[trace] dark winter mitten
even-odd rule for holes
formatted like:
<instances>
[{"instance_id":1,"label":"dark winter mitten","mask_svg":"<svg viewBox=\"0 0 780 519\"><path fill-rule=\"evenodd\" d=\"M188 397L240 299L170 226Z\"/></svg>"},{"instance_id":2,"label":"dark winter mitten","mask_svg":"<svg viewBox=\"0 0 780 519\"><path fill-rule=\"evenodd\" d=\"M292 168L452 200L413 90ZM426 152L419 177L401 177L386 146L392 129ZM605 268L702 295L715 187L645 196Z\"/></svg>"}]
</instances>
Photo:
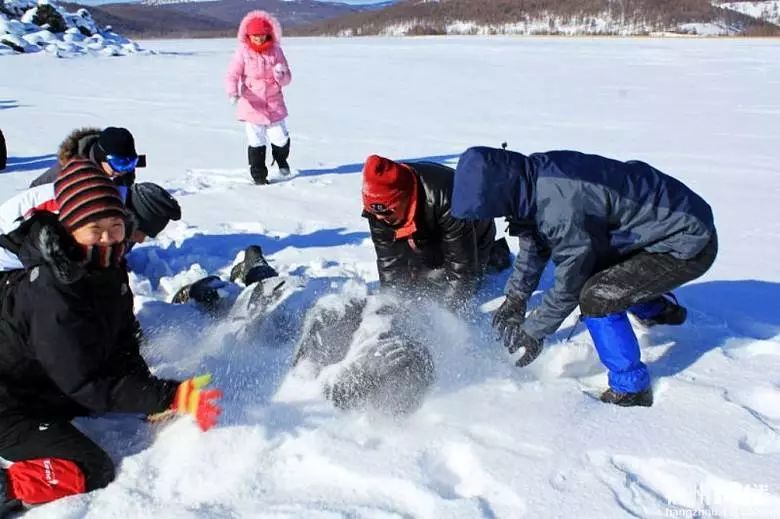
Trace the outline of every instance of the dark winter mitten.
<instances>
[{"instance_id":1,"label":"dark winter mitten","mask_svg":"<svg viewBox=\"0 0 780 519\"><path fill-rule=\"evenodd\" d=\"M507 335L511 335L518 331L525 320L526 306L525 300L517 299L511 296L507 296L503 303L496 311L492 320L492 324L498 335L498 339L506 341Z\"/></svg>"},{"instance_id":2,"label":"dark winter mitten","mask_svg":"<svg viewBox=\"0 0 780 519\"><path fill-rule=\"evenodd\" d=\"M520 367L526 367L538 357L542 351L543 347L543 339L536 339L530 336L519 326L515 331L505 336L504 344L510 354L513 354L522 348L524 352L514 365Z\"/></svg>"}]
</instances>

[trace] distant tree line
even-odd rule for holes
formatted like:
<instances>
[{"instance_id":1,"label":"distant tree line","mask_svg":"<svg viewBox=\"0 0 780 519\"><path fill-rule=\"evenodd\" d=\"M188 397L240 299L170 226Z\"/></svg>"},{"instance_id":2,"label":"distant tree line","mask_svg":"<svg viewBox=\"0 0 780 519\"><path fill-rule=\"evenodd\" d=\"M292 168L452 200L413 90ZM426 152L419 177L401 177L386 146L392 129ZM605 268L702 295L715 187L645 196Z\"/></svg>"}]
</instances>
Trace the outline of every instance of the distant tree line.
<instances>
[{"instance_id":1,"label":"distant tree line","mask_svg":"<svg viewBox=\"0 0 780 519\"><path fill-rule=\"evenodd\" d=\"M448 25L460 21L473 22L478 25L492 27L498 32L503 25L535 22L548 19L550 31L554 32L557 22L562 20L570 23L582 25L595 25L596 18L605 16L622 26L646 26L658 30L666 30L683 23L694 22L720 21L747 29L754 27L768 34L780 34L780 28L738 13L713 6L709 0L467 0L443 0L436 2L423 2L407 0L382 10L359 13L292 29L289 34L310 35L324 34L335 35L339 34L368 35L379 34L388 27L403 25L409 26L407 35L444 34Z\"/></svg>"}]
</instances>

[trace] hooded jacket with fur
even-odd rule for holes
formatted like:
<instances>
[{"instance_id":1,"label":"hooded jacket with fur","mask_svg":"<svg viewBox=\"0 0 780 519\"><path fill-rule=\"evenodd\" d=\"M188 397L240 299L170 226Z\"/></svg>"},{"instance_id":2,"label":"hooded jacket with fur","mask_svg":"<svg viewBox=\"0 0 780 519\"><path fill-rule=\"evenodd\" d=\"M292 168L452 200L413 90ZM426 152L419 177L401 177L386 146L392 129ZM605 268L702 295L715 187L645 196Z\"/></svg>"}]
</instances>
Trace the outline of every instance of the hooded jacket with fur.
<instances>
[{"instance_id":1,"label":"hooded jacket with fur","mask_svg":"<svg viewBox=\"0 0 780 519\"><path fill-rule=\"evenodd\" d=\"M167 409L171 403L179 382L153 377L139 351L139 327L133 313L133 299L126 272L121 266L93 270L85 265L83 250L64 229L55 215L43 212L35 215L11 234L0 237L0 245L15 253L22 261L24 269L5 274L0 289L0 416L21 415L53 420L107 412L154 413Z\"/></svg>"},{"instance_id":2,"label":"hooded jacket with fur","mask_svg":"<svg viewBox=\"0 0 780 519\"><path fill-rule=\"evenodd\" d=\"M31 182L30 186L31 188L46 184L53 183L59 175L64 165L74 158L79 157L85 158L97 163L98 161L95 155L95 145L98 141L102 129L89 127L77 129L70 133L60 145L57 155L58 161L42 174Z\"/></svg>"},{"instance_id":3,"label":"hooded jacket with fur","mask_svg":"<svg viewBox=\"0 0 780 519\"><path fill-rule=\"evenodd\" d=\"M248 13L243 19L239 27L238 34L239 45L230 63L226 79L226 91L229 97L238 97L237 112L239 120L261 125L269 125L285 119L288 114L281 88L291 83L291 73L285 56L281 48L282 31L279 22L270 14L264 11L255 10ZM260 52L253 49L248 42L247 27L253 19L266 20L272 28L272 43L267 50Z\"/></svg>"}]
</instances>

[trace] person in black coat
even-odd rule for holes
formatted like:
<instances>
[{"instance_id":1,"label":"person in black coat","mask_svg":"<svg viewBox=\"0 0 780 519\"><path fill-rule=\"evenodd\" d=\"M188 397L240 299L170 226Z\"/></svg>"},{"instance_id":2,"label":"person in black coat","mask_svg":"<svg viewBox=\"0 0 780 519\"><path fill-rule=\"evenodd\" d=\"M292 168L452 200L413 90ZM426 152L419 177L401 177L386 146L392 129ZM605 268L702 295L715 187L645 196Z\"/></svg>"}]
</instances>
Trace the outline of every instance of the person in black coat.
<instances>
[{"instance_id":1,"label":"person in black coat","mask_svg":"<svg viewBox=\"0 0 780 519\"><path fill-rule=\"evenodd\" d=\"M88 159L94 163L122 189L133 184L135 180L135 168L144 166L145 156L139 155L136 151L134 138L131 132L125 128L117 127L108 127L103 129L87 127L73 130L60 145L57 156L58 161L42 174L32 181L29 187L34 187L54 182L61 173L65 164L76 158Z\"/></svg>"},{"instance_id":2,"label":"person in black coat","mask_svg":"<svg viewBox=\"0 0 780 519\"><path fill-rule=\"evenodd\" d=\"M496 230L493 219L465 220L455 218L451 212L451 205L454 170L446 166L430 162L398 163L373 154L365 161L362 186L363 216L368 219L371 236L376 251L379 280L382 287L407 292L435 290L450 307L458 308L472 295L488 265L495 238Z\"/></svg>"},{"instance_id":3,"label":"person in black coat","mask_svg":"<svg viewBox=\"0 0 780 519\"><path fill-rule=\"evenodd\" d=\"M6 142L1 129L0 132L0 171L6 168L7 162L7 151Z\"/></svg>"},{"instance_id":4,"label":"person in black coat","mask_svg":"<svg viewBox=\"0 0 780 519\"><path fill-rule=\"evenodd\" d=\"M166 413L187 413L193 415L204 431L217 423L219 391L202 389L209 377L198 377L182 382L154 377L140 354L139 326L133 314L133 299L126 272L122 265L125 242L125 209L115 185L88 160L55 181L55 193L60 210L58 215L40 211L13 232L0 238L0 245L17 255L25 268L3 273L0 297L0 457L14 463L0 472L0 487L5 487L8 500L36 504L106 486L114 477L114 464L105 452L70 423L74 417L116 412L159 416Z\"/></svg>"}]
</instances>

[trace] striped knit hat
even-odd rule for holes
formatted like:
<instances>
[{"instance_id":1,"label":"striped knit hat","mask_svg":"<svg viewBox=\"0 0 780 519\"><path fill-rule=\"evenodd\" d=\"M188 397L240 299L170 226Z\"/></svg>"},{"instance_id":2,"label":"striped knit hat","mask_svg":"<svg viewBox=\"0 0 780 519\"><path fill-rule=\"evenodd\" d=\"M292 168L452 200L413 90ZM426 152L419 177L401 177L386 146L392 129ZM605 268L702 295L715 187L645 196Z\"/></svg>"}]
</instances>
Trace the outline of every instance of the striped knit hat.
<instances>
[{"instance_id":1,"label":"striped knit hat","mask_svg":"<svg viewBox=\"0 0 780 519\"><path fill-rule=\"evenodd\" d=\"M107 175L96 165L92 161L81 159L73 159L66 164L54 184L55 199L59 207L59 218L63 225L70 231L91 222L107 217L125 217L125 211L123 203L117 188Z\"/></svg>"}]
</instances>

